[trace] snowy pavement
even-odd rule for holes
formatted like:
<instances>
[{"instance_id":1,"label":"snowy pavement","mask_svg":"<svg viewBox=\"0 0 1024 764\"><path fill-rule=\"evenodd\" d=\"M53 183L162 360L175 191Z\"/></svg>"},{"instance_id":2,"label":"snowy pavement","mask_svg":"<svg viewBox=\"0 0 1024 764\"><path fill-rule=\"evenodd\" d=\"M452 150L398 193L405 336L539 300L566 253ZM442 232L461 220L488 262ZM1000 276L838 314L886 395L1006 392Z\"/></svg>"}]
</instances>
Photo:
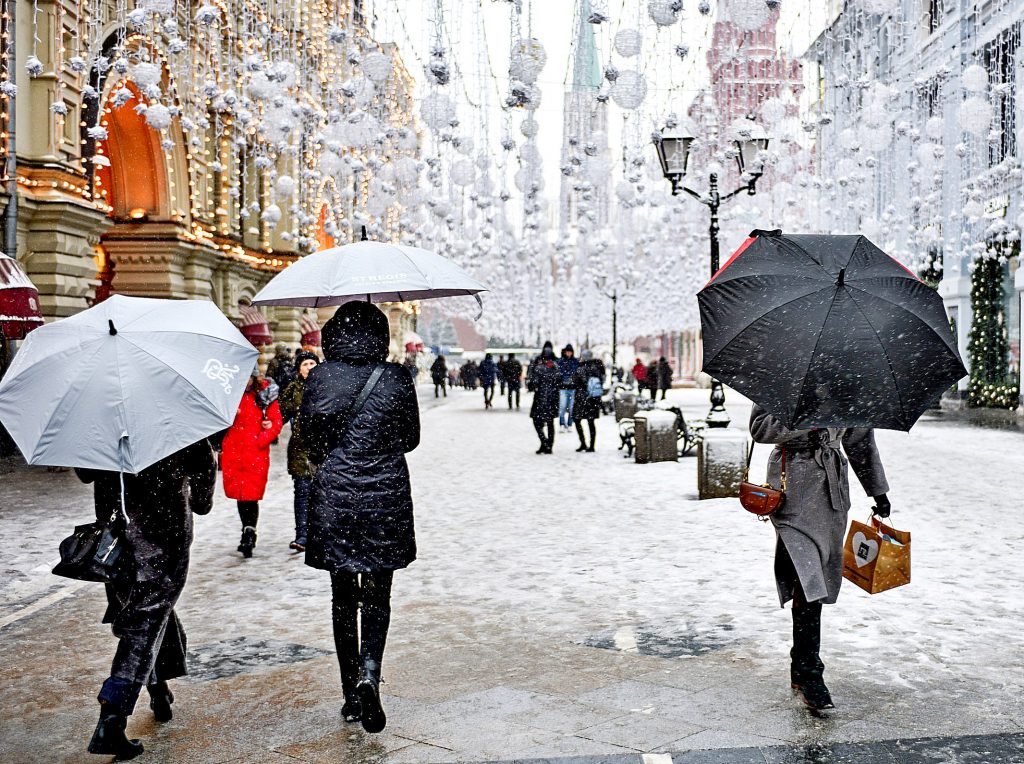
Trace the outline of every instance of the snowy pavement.
<instances>
[{"instance_id":1,"label":"snowy pavement","mask_svg":"<svg viewBox=\"0 0 1024 764\"><path fill-rule=\"evenodd\" d=\"M276 450L254 558L246 562L234 551L240 526L232 502L221 498L210 516L197 519L190 580L178 608L190 638L193 676L176 684L175 721L159 727L141 702L128 730L145 741L148 761L388 763L505 761L583 756L577 761L644 762L789 761L787 752L803 752L799 761L1024 761L1024 651L1021 565L1024 434L924 420L910 434L879 432L897 527L913 532L913 583L872 597L849 584L824 617L823 657L838 709L816 717L806 713L788 688L789 612L779 609L772 577L773 534L731 500L697 501L695 459L641 466L622 458L613 420L601 419L597 454L575 454L576 435L559 435L553 456L539 456L526 409L483 411L481 394L457 390L439 402L423 387L423 445L410 456L421 559L395 577L395 610L384 670L388 729L376 737L339 722L340 688L331 640L328 578L291 553L291 484L285 473L283 443ZM115 644L103 625L101 588L49 576L58 541L92 513L90 491L68 474L16 466L10 460L0 475L0 762L87 762L84 747L95 721L95 697ZM706 391L674 391L670 396L694 417L706 413ZM750 407L733 393L727 402L736 426L744 426ZM854 517L867 517L869 501L855 488ZM940 751L935 758L912 758L913 744ZM760 447L754 457L762 466L769 449ZM981 745L989 754L960 759ZM895 742L940 737L931 744Z\"/></svg>"}]
</instances>

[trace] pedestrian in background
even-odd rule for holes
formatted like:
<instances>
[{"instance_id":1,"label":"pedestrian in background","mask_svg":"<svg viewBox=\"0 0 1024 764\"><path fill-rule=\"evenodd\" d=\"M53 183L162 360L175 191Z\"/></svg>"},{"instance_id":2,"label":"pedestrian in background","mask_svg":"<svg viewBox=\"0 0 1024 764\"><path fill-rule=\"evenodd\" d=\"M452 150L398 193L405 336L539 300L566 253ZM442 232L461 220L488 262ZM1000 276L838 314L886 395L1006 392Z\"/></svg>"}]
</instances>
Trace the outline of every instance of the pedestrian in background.
<instances>
[{"instance_id":1,"label":"pedestrian in background","mask_svg":"<svg viewBox=\"0 0 1024 764\"><path fill-rule=\"evenodd\" d=\"M580 443L577 452L594 452L596 441L596 419L601 415L601 401L604 391L603 385L606 372L603 362L595 358L590 350L586 348L581 355L581 362L575 376L576 393L573 412L573 420ZM590 438L588 445L583 426L583 421L587 422Z\"/></svg>"},{"instance_id":2,"label":"pedestrian in background","mask_svg":"<svg viewBox=\"0 0 1024 764\"><path fill-rule=\"evenodd\" d=\"M125 734L127 719L133 712L143 686L147 688L154 717L159 722L171 721L174 698L167 681L186 675L186 633L174 610L187 578L193 531L192 513L206 515L212 508L216 477L216 462L210 441L204 439L161 460L134 475L123 474L124 514L129 522L122 525L123 549L123 576L106 585L107 607L103 618L119 640L109 674L99 693L100 715L88 749L89 753L111 755L123 761L141 755L145 747L136 739L129 740ZM78 478L93 485L96 519L105 523L114 513L121 517L122 475L117 472L77 469Z\"/></svg>"},{"instance_id":3,"label":"pedestrian in background","mask_svg":"<svg viewBox=\"0 0 1024 764\"><path fill-rule=\"evenodd\" d=\"M515 403L515 409L519 411L520 405L520 400L521 380L523 371L522 365L515 357L513 353L509 353L505 366L505 379L507 387L507 391L508 407L510 411L513 407L513 396Z\"/></svg>"},{"instance_id":4,"label":"pedestrian in background","mask_svg":"<svg viewBox=\"0 0 1024 764\"><path fill-rule=\"evenodd\" d=\"M279 390L284 390L287 386L295 377L295 363L293 358L286 345L278 343L275 347L275 352L273 357L267 365L267 378L274 381Z\"/></svg>"},{"instance_id":5,"label":"pedestrian in background","mask_svg":"<svg viewBox=\"0 0 1024 764\"><path fill-rule=\"evenodd\" d=\"M527 376L527 388L534 393L530 415L541 444L536 454L552 454L555 436L554 421L558 414L560 398L561 377L553 350L553 344L548 340L543 346L541 354L531 362Z\"/></svg>"},{"instance_id":6,"label":"pedestrian in background","mask_svg":"<svg viewBox=\"0 0 1024 764\"><path fill-rule=\"evenodd\" d=\"M251 558L256 543L260 501L265 493L270 463L270 447L284 426L278 400L269 398L273 395L272 382L260 377L258 369L254 369L240 403L233 423L224 436L221 446L221 463L225 495L236 500L242 527L241 539L237 549L246 558Z\"/></svg>"},{"instance_id":7,"label":"pedestrian in background","mask_svg":"<svg viewBox=\"0 0 1024 764\"><path fill-rule=\"evenodd\" d=\"M560 377L560 385L558 415L560 428L563 432L567 432L573 424L573 408L575 397L574 377L580 362L575 358L573 346L569 343L561 350L561 356L558 362L558 369Z\"/></svg>"},{"instance_id":8,"label":"pedestrian in background","mask_svg":"<svg viewBox=\"0 0 1024 764\"><path fill-rule=\"evenodd\" d=\"M650 393L652 401L656 399L658 390L658 362L652 359L646 367L645 378L646 385Z\"/></svg>"},{"instance_id":9,"label":"pedestrian in background","mask_svg":"<svg viewBox=\"0 0 1024 764\"><path fill-rule=\"evenodd\" d=\"M499 385L499 396L504 398L506 393L506 376L507 356L504 358L500 358L497 363L497 377Z\"/></svg>"},{"instance_id":10,"label":"pedestrian in background","mask_svg":"<svg viewBox=\"0 0 1024 764\"><path fill-rule=\"evenodd\" d=\"M658 361L656 375L657 387L661 392L661 399L665 401L667 392L672 387L673 369L666 359L663 355Z\"/></svg>"},{"instance_id":11,"label":"pedestrian in background","mask_svg":"<svg viewBox=\"0 0 1024 764\"><path fill-rule=\"evenodd\" d=\"M641 359L637 358L631 372L633 378L636 382L639 396L642 397L646 385L647 373L647 367L643 363Z\"/></svg>"},{"instance_id":12,"label":"pedestrian in background","mask_svg":"<svg viewBox=\"0 0 1024 764\"><path fill-rule=\"evenodd\" d=\"M317 465L310 508L306 565L330 572L332 591L332 620L344 698L342 716L347 722L361 721L365 730L372 733L383 731L387 721L379 693L382 662L390 623L393 571L406 567L417 558L410 478L405 455L417 447L421 436L416 388L408 371L400 364L386 363L389 338L388 317L371 303L352 302L342 305L322 330L325 361L308 376L299 419L312 462Z\"/></svg>"},{"instance_id":13,"label":"pedestrian in background","mask_svg":"<svg viewBox=\"0 0 1024 764\"><path fill-rule=\"evenodd\" d=\"M434 387L435 398L440 397L439 390L447 397L447 391L446 384L449 374L444 355L438 355L431 366L430 370L432 380Z\"/></svg>"},{"instance_id":14,"label":"pedestrian in background","mask_svg":"<svg viewBox=\"0 0 1024 764\"><path fill-rule=\"evenodd\" d=\"M293 481L293 505L296 531L294 539L288 547L299 552L304 551L307 540L307 522L309 498L313 472L308 457L308 450L302 436L301 427L297 418L300 408L306 381L311 370L319 364L319 358L314 352L300 351L295 355L296 376L281 395L280 404L283 420L292 422L291 433L287 448L288 471Z\"/></svg>"},{"instance_id":15,"label":"pedestrian in background","mask_svg":"<svg viewBox=\"0 0 1024 764\"><path fill-rule=\"evenodd\" d=\"M790 430L777 418L755 405L752 411L749 428L755 442L776 445L769 459L768 480L771 487L782 488L783 466L785 473L785 503L769 517L777 531L774 571L781 607L792 599L793 641L791 652L791 686L800 692L807 706L816 710L835 707L823 679L824 665L820 658L822 604L836 603L842 582L843 552L850 503L847 463L852 467L866 493L875 498L875 515L889 517L888 485L875 443L873 429L832 429Z\"/></svg>"},{"instance_id":16,"label":"pedestrian in background","mask_svg":"<svg viewBox=\"0 0 1024 764\"><path fill-rule=\"evenodd\" d=\"M489 409L493 407L493 400L498 373L498 368L493 359L492 354L487 353L484 358L479 367L479 376L484 396L485 409Z\"/></svg>"}]
</instances>

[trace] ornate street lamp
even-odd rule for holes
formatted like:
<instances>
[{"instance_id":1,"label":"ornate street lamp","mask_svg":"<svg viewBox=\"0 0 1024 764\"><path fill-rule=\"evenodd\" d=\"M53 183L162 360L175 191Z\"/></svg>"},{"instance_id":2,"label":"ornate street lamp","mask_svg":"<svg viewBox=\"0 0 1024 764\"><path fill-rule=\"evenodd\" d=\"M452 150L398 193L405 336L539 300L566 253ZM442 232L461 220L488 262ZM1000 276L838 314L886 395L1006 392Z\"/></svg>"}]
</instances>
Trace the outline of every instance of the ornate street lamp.
<instances>
[{"instance_id":1,"label":"ornate street lamp","mask_svg":"<svg viewBox=\"0 0 1024 764\"><path fill-rule=\"evenodd\" d=\"M710 209L710 269L712 278L719 269L719 230L718 213L720 204L744 192L751 196L756 194L756 182L763 173L763 154L769 145L769 137L763 128L748 116L737 120L728 128L732 146L729 153L734 153L744 185L725 195L719 194L717 173L710 173L708 194L704 195L684 185L690 149L694 139L690 130L679 125L673 116L664 129L654 135L653 140L664 176L671 184L673 197L684 191ZM724 391L720 381L712 380L711 407L707 420L708 427L727 427L731 420L724 407Z\"/></svg>"}]
</instances>

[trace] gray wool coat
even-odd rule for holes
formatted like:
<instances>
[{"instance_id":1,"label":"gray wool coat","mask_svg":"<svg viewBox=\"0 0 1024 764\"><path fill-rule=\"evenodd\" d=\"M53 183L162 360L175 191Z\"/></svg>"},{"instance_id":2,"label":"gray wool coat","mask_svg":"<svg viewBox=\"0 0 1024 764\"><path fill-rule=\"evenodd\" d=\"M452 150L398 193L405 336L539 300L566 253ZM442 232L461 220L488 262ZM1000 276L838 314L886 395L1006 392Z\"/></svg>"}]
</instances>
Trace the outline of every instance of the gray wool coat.
<instances>
[{"instance_id":1,"label":"gray wool coat","mask_svg":"<svg viewBox=\"0 0 1024 764\"><path fill-rule=\"evenodd\" d=\"M867 495L872 497L887 493L888 485L876 446L873 429L857 428L852 429L832 428L819 430L821 448L813 449L808 438L811 430L790 430L777 418L755 405L752 412L749 429L755 442L775 445L768 464L768 483L779 489L781 481L782 449L786 452L786 499L784 505L770 517L777 531L775 574L781 606L794 597L794 583L782 550L788 552L806 600L834 604L837 600L842 580L843 549L850 501L847 464L852 467Z\"/></svg>"}]
</instances>

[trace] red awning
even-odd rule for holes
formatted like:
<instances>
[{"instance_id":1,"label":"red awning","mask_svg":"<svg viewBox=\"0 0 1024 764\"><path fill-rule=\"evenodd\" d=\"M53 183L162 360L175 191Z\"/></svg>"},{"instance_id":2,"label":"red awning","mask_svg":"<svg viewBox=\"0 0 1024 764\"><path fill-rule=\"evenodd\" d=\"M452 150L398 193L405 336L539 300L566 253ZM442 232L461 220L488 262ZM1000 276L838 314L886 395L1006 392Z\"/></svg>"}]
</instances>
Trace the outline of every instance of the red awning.
<instances>
[{"instance_id":1,"label":"red awning","mask_svg":"<svg viewBox=\"0 0 1024 764\"><path fill-rule=\"evenodd\" d=\"M26 334L44 323L39 307L37 290L21 269L17 261L0 252L0 336L9 340L19 340L24 338Z\"/></svg>"},{"instance_id":2,"label":"red awning","mask_svg":"<svg viewBox=\"0 0 1024 764\"><path fill-rule=\"evenodd\" d=\"M273 338L268 322L258 309L250 305L239 304L239 308L242 318L240 328L241 332L256 348L272 344Z\"/></svg>"},{"instance_id":3,"label":"red awning","mask_svg":"<svg viewBox=\"0 0 1024 764\"><path fill-rule=\"evenodd\" d=\"M308 313L304 313L300 318L300 329L301 333L300 344L303 346L316 347L321 347L321 328L314 316Z\"/></svg>"}]
</instances>

